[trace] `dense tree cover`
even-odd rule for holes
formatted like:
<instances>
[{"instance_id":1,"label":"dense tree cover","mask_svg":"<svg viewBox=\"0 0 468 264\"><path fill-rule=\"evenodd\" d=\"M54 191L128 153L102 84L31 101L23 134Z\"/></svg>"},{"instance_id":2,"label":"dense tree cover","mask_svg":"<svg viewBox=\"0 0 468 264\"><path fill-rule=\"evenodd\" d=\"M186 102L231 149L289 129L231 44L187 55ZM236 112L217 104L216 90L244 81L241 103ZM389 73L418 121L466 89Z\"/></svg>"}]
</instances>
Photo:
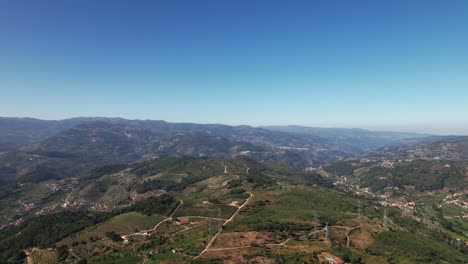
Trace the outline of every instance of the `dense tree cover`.
<instances>
[{"instance_id":1,"label":"dense tree cover","mask_svg":"<svg viewBox=\"0 0 468 264\"><path fill-rule=\"evenodd\" d=\"M209 177L203 176L198 176L192 175L187 177L182 178L181 182L172 184L167 186L166 189L169 191L182 191L188 186L206 179Z\"/></svg>"},{"instance_id":2,"label":"dense tree cover","mask_svg":"<svg viewBox=\"0 0 468 264\"><path fill-rule=\"evenodd\" d=\"M340 176L348 176L353 175L353 169L352 165L348 162L344 161L340 161L336 162L333 162L332 164L325 166L324 170L335 175Z\"/></svg>"},{"instance_id":3,"label":"dense tree cover","mask_svg":"<svg viewBox=\"0 0 468 264\"><path fill-rule=\"evenodd\" d=\"M0 186L3 186L0 188L4 188L7 184L12 184L10 178L14 178L17 174L17 169L13 167L7 166L2 166L4 167L0 167L0 176L1 174L0 181Z\"/></svg>"},{"instance_id":4,"label":"dense tree cover","mask_svg":"<svg viewBox=\"0 0 468 264\"><path fill-rule=\"evenodd\" d=\"M6 233L6 237L0 241L0 258L6 262L7 264L9 259L16 256L19 250L35 246L43 248L52 247L56 241L62 238L78 231L86 227L100 222L106 220L109 216L109 214L101 214L82 212L76 212L66 211L58 213L36 217L31 219L14 229L2 231L1 233Z\"/></svg>"},{"instance_id":5,"label":"dense tree cover","mask_svg":"<svg viewBox=\"0 0 468 264\"><path fill-rule=\"evenodd\" d=\"M108 231L110 232L106 232L106 234L105 234L107 238L111 239L113 242L117 242L122 241L122 240L121 236L116 233L113 231Z\"/></svg>"},{"instance_id":6,"label":"dense tree cover","mask_svg":"<svg viewBox=\"0 0 468 264\"><path fill-rule=\"evenodd\" d=\"M75 158L76 156L72 154L58 151L54 151L42 150L39 149L32 152L31 153L31 154L43 156L53 158Z\"/></svg>"},{"instance_id":7,"label":"dense tree cover","mask_svg":"<svg viewBox=\"0 0 468 264\"><path fill-rule=\"evenodd\" d=\"M246 177L246 181L250 183L253 183L255 188L266 187L268 187L276 184L276 182L273 178L263 174L250 174Z\"/></svg>"},{"instance_id":8,"label":"dense tree cover","mask_svg":"<svg viewBox=\"0 0 468 264\"><path fill-rule=\"evenodd\" d=\"M242 183L240 179L233 179L228 182L226 187L228 188L226 189L231 189L239 187L243 186L242 185Z\"/></svg>"},{"instance_id":9,"label":"dense tree cover","mask_svg":"<svg viewBox=\"0 0 468 264\"><path fill-rule=\"evenodd\" d=\"M162 181L158 179L155 179L151 180L145 180L144 182L140 183L137 184L135 188L136 192L140 194L143 193L145 193L149 191L157 190L161 189L165 189L168 183L167 181Z\"/></svg>"},{"instance_id":10,"label":"dense tree cover","mask_svg":"<svg viewBox=\"0 0 468 264\"><path fill-rule=\"evenodd\" d=\"M233 195L245 193L245 191L240 185L239 187L235 187L230 189L229 194L233 194Z\"/></svg>"},{"instance_id":11,"label":"dense tree cover","mask_svg":"<svg viewBox=\"0 0 468 264\"><path fill-rule=\"evenodd\" d=\"M66 246L61 246L56 249L57 255L59 261L63 261L64 260L68 257L69 253Z\"/></svg>"},{"instance_id":12,"label":"dense tree cover","mask_svg":"<svg viewBox=\"0 0 468 264\"><path fill-rule=\"evenodd\" d=\"M337 247L333 249L333 253L341 258L344 262L354 264L360 264L364 263L362 259L362 255L348 248L338 247Z\"/></svg>"},{"instance_id":13,"label":"dense tree cover","mask_svg":"<svg viewBox=\"0 0 468 264\"><path fill-rule=\"evenodd\" d=\"M2 182L2 180L0 177L0 199L6 198L7 197L13 193L14 193L14 189L18 187L18 186L19 185L10 183ZM0 176L2 172L1 173L1 168L0 171Z\"/></svg>"},{"instance_id":14,"label":"dense tree cover","mask_svg":"<svg viewBox=\"0 0 468 264\"><path fill-rule=\"evenodd\" d=\"M116 173L125 169L129 167L129 165L125 164L118 164L114 165L109 165L100 167L93 170L87 174L81 177L81 179L86 180L98 178L107 174L111 174Z\"/></svg>"},{"instance_id":15,"label":"dense tree cover","mask_svg":"<svg viewBox=\"0 0 468 264\"><path fill-rule=\"evenodd\" d=\"M179 202L171 196L164 194L157 197L151 197L141 201L137 202L124 210L128 212L133 211L139 212L146 215L159 214L166 215L170 213L174 208L177 204Z\"/></svg>"},{"instance_id":16,"label":"dense tree cover","mask_svg":"<svg viewBox=\"0 0 468 264\"><path fill-rule=\"evenodd\" d=\"M31 218L21 225L17 227L0 231L0 263L18 263L19 254L20 250L32 247L37 247L44 248L53 247L56 242L65 237L81 230L87 227L104 221L114 216L124 213L134 211L148 215L157 214L169 214L177 204L177 201L172 197L168 195L163 195L158 197L153 197L137 202L131 206L113 210L114 211L103 213L94 213L82 211L67 211Z\"/></svg>"},{"instance_id":17,"label":"dense tree cover","mask_svg":"<svg viewBox=\"0 0 468 264\"><path fill-rule=\"evenodd\" d=\"M405 185L410 185L415 186L415 189L420 191L429 190L439 190L445 187L454 188L463 188L464 184L464 174L461 169L454 165L445 166L444 163L429 161L415 161L406 163L399 164L393 168L375 167L364 173L360 176L363 187L370 187L373 191L377 191L389 186L394 186L402 188Z\"/></svg>"},{"instance_id":18,"label":"dense tree cover","mask_svg":"<svg viewBox=\"0 0 468 264\"><path fill-rule=\"evenodd\" d=\"M302 178L303 178L305 183L308 184L316 185L329 188L333 188L333 181L330 179L322 177L321 175L316 172L311 172L313 173L308 173L303 175Z\"/></svg>"},{"instance_id":19,"label":"dense tree cover","mask_svg":"<svg viewBox=\"0 0 468 264\"><path fill-rule=\"evenodd\" d=\"M444 242L436 239L432 239L423 235L412 232L396 231L381 232L375 236L376 241L368 250L369 253L379 255L387 255L388 257L387 261L390 263L413 262L420 263L443 263L442 261L449 263L466 263L468 259L463 253L456 251Z\"/></svg>"},{"instance_id":20,"label":"dense tree cover","mask_svg":"<svg viewBox=\"0 0 468 264\"><path fill-rule=\"evenodd\" d=\"M55 168L50 167L46 165L41 165L37 166L32 170L21 177L20 180L26 182L35 182L35 183L43 181L50 179L60 179L61 177L59 170Z\"/></svg>"}]
</instances>

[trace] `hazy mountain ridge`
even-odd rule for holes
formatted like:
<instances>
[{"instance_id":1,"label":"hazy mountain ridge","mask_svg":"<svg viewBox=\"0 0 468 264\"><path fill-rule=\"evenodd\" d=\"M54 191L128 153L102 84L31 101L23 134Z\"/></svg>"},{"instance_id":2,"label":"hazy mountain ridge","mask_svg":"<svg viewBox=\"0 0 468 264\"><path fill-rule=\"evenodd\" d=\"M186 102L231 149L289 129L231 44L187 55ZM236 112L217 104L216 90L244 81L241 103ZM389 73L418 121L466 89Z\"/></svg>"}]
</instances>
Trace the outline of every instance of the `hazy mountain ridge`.
<instances>
[{"instance_id":1,"label":"hazy mountain ridge","mask_svg":"<svg viewBox=\"0 0 468 264\"><path fill-rule=\"evenodd\" d=\"M333 136L356 137L363 136L374 135L382 137L389 137L396 138L394 137L405 138L409 138L424 137L432 135L431 134L408 132L379 131L374 131L358 128L332 128L312 127L292 125L286 126L262 126L261 128L272 130L294 133L305 134L310 134L320 136Z\"/></svg>"},{"instance_id":2,"label":"hazy mountain ridge","mask_svg":"<svg viewBox=\"0 0 468 264\"><path fill-rule=\"evenodd\" d=\"M131 120L120 118L92 117L82 117L60 120L42 120L30 118L0 118L0 142L6 142L12 146L22 146L37 143L43 140L67 129L80 125L101 122L150 130L154 132L160 132L164 133L173 132L201 132L233 139L247 141L254 143L262 143L268 145L281 145L293 147L302 147L316 143L326 143L333 142L333 138L344 139L366 139L370 138L395 140L429 136L429 135L416 133L371 131L360 129L343 129L289 126L254 127L242 125L243 126L231 126L219 124L172 123L160 120Z\"/></svg>"},{"instance_id":3,"label":"hazy mountain ridge","mask_svg":"<svg viewBox=\"0 0 468 264\"><path fill-rule=\"evenodd\" d=\"M405 132L379 131L373 131L357 128L330 128L310 127L290 125L288 126L269 126L261 127L270 130L296 134L301 135L321 137L328 141L329 144L342 146L342 150L349 152L364 152L376 150L382 147L392 145L402 145L418 143L426 140L424 139L433 137L432 135L419 133Z\"/></svg>"},{"instance_id":4,"label":"hazy mountain ridge","mask_svg":"<svg viewBox=\"0 0 468 264\"><path fill-rule=\"evenodd\" d=\"M2 142L8 146L16 148L38 143L45 139L65 130L86 122L92 122L100 118L75 118L60 120L43 120L31 118L16 118L0 117L0 142Z\"/></svg>"},{"instance_id":5,"label":"hazy mountain ridge","mask_svg":"<svg viewBox=\"0 0 468 264\"><path fill-rule=\"evenodd\" d=\"M321 252L331 252L343 257L353 255L357 258L387 260L387 252L415 261L435 258L425 256L424 249L429 246L444 260L463 260L466 212L463 193L467 169L466 158L468 137L438 137L391 139L409 146L391 145L370 153L362 153L363 149L377 146L359 145L371 138L365 131L366 136L319 136L269 130L244 126L234 127L221 125L173 124L162 121L147 121L115 119L93 119L57 132L47 138L0 153L0 218L3 230L0 234L0 245L9 259L14 259L19 250L35 247L56 247L39 251L54 257L74 261L81 257L94 260L93 249L103 243L102 254L111 258L113 247L123 256L158 258L158 254L151 256L154 249L181 258L178 263L182 263L200 253L207 243L205 231L174 237L158 246L151 244L151 249L144 246L157 238L143 233L130 226L144 218L155 223L143 228L153 228L160 221L178 221L178 217L193 216L202 217L187 226L187 230L201 223L208 226L210 217L221 207L225 218L236 217L221 233L231 235L246 231L264 235L276 245L299 244L307 248L307 257L313 251L316 260ZM317 210L321 218L319 225L324 232L328 222L332 225L331 242L326 244L324 234L314 237L314 214ZM366 246L359 245L360 235L353 232L341 234L342 228L359 229L367 238ZM411 238L401 243L412 249L410 254L400 250L395 236ZM122 244L120 235L134 233L140 238ZM255 249L269 244L255 237L249 247ZM247 206L237 216L233 214L243 202ZM186 256L170 251L174 248L184 248ZM171 235L162 224L157 234ZM53 221L57 227L43 227L43 221ZM420 247L413 242L424 238L424 246ZM157 199L171 200L169 204L161 205ZM348 250L346 255L334 250L339 248ZM31 239L33 233L39 234L40 240ZM15 232L23 234L15 243ZM100 225L111 229L101 232ZM168 211L178 212L171 218ZM153 211L161 206L167 210ZM221 236L219 241L231 241ZM243 246L244 237L237 241ZM429 216L431 222L421 220ZM258 197L249 202L251 195ZM292 168L276 163L289 164Z\"/></svg>"},{"instance_id":6,"label":"hazy mountain ridge","mask_svg":"<svg viewBox=\"0 0 468 264\"><path fill-rule=\"evenodd\" d=\"M343 129L324 137L329 129L320 130L320 136L278 131L247 126L231 126L216 124L171 123L154 120L130 120L119 118L90 117L92 118L75 118L58 121L53 121L24 118L0 118L0 141L8 141L0 157L1 181L9 181L17 179L30 179L40 171L40 180L49 175L53 178L75 176L99 166L112 164L129 163L141 160L167 156L181 156L223 158L229 158L241 155L245 155L262 162L278 162L300 168L304 168L331 161L386 144L390 144L388 140L372 136L378 144L368 143L373 132L353 129ZM403 139L399 133L398 138L391 141L392 144L406 140L420 141L424 139ZM352 136L357 133L367 135L363 138ZM351 134L351 136L338 136L339 133ZM21 149L13 152L12 148ZM408 137L413 135L404 134Z\"/></svg>"}]
</instances>

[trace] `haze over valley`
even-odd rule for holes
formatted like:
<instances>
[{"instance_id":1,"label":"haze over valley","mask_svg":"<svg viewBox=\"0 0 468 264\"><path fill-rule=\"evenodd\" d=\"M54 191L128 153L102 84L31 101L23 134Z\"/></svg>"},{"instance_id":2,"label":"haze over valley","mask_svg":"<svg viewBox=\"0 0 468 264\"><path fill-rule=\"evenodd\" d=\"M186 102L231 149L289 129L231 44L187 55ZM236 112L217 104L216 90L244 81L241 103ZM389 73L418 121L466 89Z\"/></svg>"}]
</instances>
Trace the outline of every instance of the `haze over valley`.
<instances>
[{"instance_id":1,"label":"haze over valley","mask_svg":"<svg viewBox=\"0 0 468 264\"><path fill-rule=\"evenodd\" d=\"M8 263L26 260L35 263L87 261L101 263L150 261L175 263L196 262L248 262L250 258L262 261L308 262L325 261L329 258L346 261L369 263L393 259L413 262L438 260L451 261L466 260L466 228L468 207L466 197L468 170L468 136L446 136L401 132L377 132L360 129L335 129L292 126L272 127L228 126L98 117L51 121L26 118L0 118L0 169L1 239L2 258ZM422 239L424 243L409 251L401 251ZM423 252L428 246L438 257L428 256ZM405 238L404 244L387 243Z\"/></svg>"}]
</instances>

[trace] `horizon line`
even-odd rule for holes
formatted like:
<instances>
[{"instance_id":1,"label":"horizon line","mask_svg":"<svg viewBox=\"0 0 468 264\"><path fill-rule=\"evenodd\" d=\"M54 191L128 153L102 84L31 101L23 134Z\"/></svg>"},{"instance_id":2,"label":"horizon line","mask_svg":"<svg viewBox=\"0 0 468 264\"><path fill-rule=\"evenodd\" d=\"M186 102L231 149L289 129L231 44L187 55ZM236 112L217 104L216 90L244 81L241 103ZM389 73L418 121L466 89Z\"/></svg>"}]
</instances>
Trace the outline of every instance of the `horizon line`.
<instances>
[{"instance_id":1,"label":"horizon line","mask_svg":"<svg viewBox=\"0 0 468 264\"><path fill-rule=\"evenodd\" d=\"M336 126L307 125L289 124L252 125L246 124L229 124L217 122L209 123L196 122L174 121L168 121L164 119L136 118L132 118L116 116L76 116L64 118L59 118L51 119L39 117L23 116L0 116L0 119L31 119L41 121L62 121L74 119L94 119L92 118L101 119L118 119L132 121L156 121L177 124L187 124L210 125L221 125L233 127L237 127L246 126L254 128L279 127L298 127L307 128L330 129L362 130L366 131L375 132L409 133L422 135L429 136L468 136L468 131L464 134L463 134L424 132L409 131L389 129L375 129L358 127Z\"/></svg>"}]
</instances>

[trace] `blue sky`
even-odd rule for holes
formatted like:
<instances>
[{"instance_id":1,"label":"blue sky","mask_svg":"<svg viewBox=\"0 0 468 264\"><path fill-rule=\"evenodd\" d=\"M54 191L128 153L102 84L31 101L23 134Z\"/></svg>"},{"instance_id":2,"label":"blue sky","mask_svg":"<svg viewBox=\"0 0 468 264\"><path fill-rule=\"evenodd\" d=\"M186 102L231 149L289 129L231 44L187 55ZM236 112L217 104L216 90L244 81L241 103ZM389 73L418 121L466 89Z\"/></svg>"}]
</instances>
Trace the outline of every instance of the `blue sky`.
<instances>
[{"instance_id":1,"label":"blue sky","mask_svg":"<svg viewBox=\"0 0 468 264\"><path fill-rule=\"evenodd\" d=\"M177 122L217 123L259 125L284 125L289 124L332 127L345 127L457 134L468 134L468 1L241 1L182 1L54 0L32 1L0 0L0 116L26 116L47 119L59 119L77 116L114 116L143 119L160 119Z\"/></svg>"}]
</instances>

